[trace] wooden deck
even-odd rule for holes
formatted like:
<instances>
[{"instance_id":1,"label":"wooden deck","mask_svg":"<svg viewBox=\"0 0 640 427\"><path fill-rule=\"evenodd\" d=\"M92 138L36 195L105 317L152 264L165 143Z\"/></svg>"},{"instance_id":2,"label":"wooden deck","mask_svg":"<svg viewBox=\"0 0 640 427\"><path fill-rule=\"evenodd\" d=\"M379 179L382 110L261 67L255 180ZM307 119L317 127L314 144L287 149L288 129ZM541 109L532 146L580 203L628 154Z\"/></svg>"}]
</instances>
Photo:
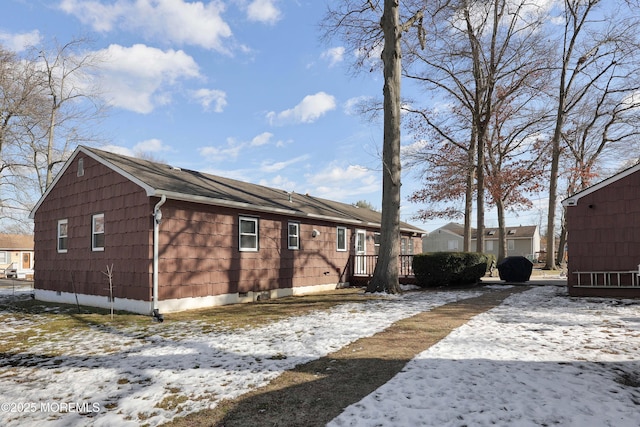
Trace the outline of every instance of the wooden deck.
<instances>
[{"instance_id":1,"label":"wooden deck","mask_svg":"<svg viewBox=\"0 0 640 427\"><path fill-rule=\"evenodd\" d=\"M347 281L353 286L366 286L372 278L379 255L351 255L346 270L348 277ZM399 266L399 282L403 284L415 284L415 279L412 267L413 255L400 255Z\"/></svg>"}]
</instances>

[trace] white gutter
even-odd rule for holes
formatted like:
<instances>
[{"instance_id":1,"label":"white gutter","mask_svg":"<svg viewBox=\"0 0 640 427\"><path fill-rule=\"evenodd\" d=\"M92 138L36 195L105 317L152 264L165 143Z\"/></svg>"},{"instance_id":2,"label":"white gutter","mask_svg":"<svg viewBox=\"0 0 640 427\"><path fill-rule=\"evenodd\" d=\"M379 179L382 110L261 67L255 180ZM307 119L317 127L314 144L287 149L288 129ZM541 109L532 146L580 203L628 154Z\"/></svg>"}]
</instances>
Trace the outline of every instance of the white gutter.
<instances>
[{"instance_id":1,"label":"white gutter","mask_svg":"<svg viewBox=\"0 0 640 427\"><path fill-rule=\"evenodd\" d=\"M154 220L153 229L153 297L152 314L160 320L158 308L158 278L159 240L159 226L162 219L162 214L160 208L166 201L166 197L163 193L159 202L155 205L153 213Z\"/></svg>"}]
</instances>

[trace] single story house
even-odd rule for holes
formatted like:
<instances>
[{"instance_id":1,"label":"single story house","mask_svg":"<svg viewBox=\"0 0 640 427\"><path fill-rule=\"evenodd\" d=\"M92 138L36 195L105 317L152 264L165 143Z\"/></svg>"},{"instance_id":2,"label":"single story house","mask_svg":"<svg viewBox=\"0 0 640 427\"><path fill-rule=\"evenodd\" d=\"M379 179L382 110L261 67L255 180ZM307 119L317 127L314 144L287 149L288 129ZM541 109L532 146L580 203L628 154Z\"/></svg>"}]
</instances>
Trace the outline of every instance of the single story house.
<instances>
[{"instance_id":1,"label":"single story house","mask_svg":"<svg viewBox=\"0 0 640 427\"><path fill-rule=\"evenodd\" d=\"M140 313L169 312L335 289L349 280L349 264L354 255L375 255L381 213L351 205L248 183L81 146L72 154L31 213L35 229L35 298L41 300L74 303L109 308L113 302L114 308ZM401 231L405 245L418 246L423 230L402 222ZM111 270L111 287L107 277Z\"/></svg>"},{"instance_id":2,"label":"single story house","mask_svg":"<svg viewBox=\"0 0 640 427\"><path fill-rule=\"evenodd\" d=\"M640 165L636 165L610 177L588 188L573 195L562 202L566 210L567 243L569 248L567 281L569 294L573 296L640 297L639 273L640 263Z\"/></svg>"},{"instance_id":3,"label":"single story house","mask_svg":"<svg viewBox=\"0 0 640 427\"><path fill-rule=\"evenodd\" d=\"M0 234L0 277L25 279L33 277L34 257L34 239L33 235L12 234Z\"/></svg>"},{"instance_id":4,"label":"single story house","mask_svg":"<svg viewBox=\"0 0 640 427\"><path fill-rule=\"evenodd\" d=\"M534 225L528 226L507 227L507 256L524 256L533 261L540 251L540 236L538 227ZM452 222L431 232L423 238L423 252L462 251L464 236L464 225ZM498 232L499 228L485 228L484 233L484 253L498 255L499 243ZM475 251L477 236L477 230L473 227L470 245L472 251Z\"/></svg>"}]
</instances>

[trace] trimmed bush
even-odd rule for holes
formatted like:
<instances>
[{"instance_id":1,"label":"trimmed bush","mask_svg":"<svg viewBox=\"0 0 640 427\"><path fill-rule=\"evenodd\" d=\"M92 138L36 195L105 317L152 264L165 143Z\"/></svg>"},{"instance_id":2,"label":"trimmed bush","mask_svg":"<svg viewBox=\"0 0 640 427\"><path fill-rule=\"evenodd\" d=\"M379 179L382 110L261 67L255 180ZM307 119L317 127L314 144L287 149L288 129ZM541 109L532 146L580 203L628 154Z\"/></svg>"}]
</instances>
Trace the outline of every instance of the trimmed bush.
<instances>
[{"instance_id":1,"label":"trimmed bush","mask_svg":"<svg viewBox=\"0 0 640 427\"><path fill-rule=\"evenodd\" d=\"M486 273L489 259L487 255L481 253L461 252L434 252L436 253L420 254L414 255L413 260L413 269L416 279L417 285L423 287L429 287L454 286L473 284L477 283Z\"/></svg>"}]
</instances>

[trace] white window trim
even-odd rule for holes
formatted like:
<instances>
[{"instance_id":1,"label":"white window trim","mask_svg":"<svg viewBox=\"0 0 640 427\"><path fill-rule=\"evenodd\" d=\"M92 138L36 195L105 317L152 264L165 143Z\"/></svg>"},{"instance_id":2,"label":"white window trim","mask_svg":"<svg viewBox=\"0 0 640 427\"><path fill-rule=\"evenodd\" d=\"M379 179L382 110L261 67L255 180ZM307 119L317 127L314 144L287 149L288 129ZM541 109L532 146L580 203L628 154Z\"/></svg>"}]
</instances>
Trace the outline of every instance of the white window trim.
<instances>
[{"instance_id":1,"label":"white window trim","mask_svg":"<svg viewBox=\"0 0 640 427\"><path fill-rule=\"evenodd\" d=\"M510 251L514 251L515 249L515 240L513 239L507 239L507 250Z\"/></svg>"},{"instance_id":2,"label":"white window trim","mask_svg":"<svg viewBox=\"0 0 640 427\"><path fill-rule=\"evenodd\" d=\"M297 222L288 222L287 231L288 229L288 237L287 241L288 245L288 249L293 250L299 250L300 246L300 224ZM292 246L291 244L291 240L292 236L296 238L296 244ZM291 234L291 226L295 226L296 232L295 234Z\"/></svg>"},{"instance_id":3,"label":"white window trim","mask_svg":"<svg viewBox=\"0 0 640 427\"><path fill-rule=\"evenodd\" d=\"M68 249L62 249L60 247L60 239L64 237L66 240L67 244L67 248L68 248L68 219L61 219L63 220L58 220L57 225L57 235L56 244L57 252L60 253L67 253ZM63 236L60 233L60 227L63 223L67 225L67 234Z\"/></svg>"},{"instance_id":4,"label":"white window trim","mask_svg":"<svg viewBox=\"0 0 640 427\"><path fill-rule=\"evenodd\" d=\"M238 226L239 236L238 245L239 251L244 252L258 252L259 246L259 225L258 218L254 217L248 217L240 216ZM250 247L242 248L242 236L245 235L255 236L255 247ZM255 224L255 234L251 233L242 233L242 225L243 221L254 222Z\"/></svg>"},{"instance_id":5,"label":"white window trim","mask_svg":"<svg viewBox=\"0 0 640 427\"><path fill-rule=\"evenodd\" d=\"M337 251L341 252L345 252L348 251L348 247L347 240L348 242L347 233L347 227L342 226L338 226L336 229L336 245ZM340 235L339 230L343 230L345 232L343 233L344 239L343 246L341 249L340 244Z\"/></svg>"},{"instance_id":6,"label":"white window trim","mask_svg":"<svg viewBox=\"0 0 640 427\"><path fill-rule=\"evenodd\" d=\"M105 231L104 229L105 225L104 220L104 213L99 213L101 214L96 214L92 215L91 236L91 243L92 251L103 251L105 250L104 246L95 246L95 236L100 234L105 235ZM96 232L95 226L97 217L98 218L102 218L103 224L103 228L102 232Z\"/></svg>"}]
</instances>

